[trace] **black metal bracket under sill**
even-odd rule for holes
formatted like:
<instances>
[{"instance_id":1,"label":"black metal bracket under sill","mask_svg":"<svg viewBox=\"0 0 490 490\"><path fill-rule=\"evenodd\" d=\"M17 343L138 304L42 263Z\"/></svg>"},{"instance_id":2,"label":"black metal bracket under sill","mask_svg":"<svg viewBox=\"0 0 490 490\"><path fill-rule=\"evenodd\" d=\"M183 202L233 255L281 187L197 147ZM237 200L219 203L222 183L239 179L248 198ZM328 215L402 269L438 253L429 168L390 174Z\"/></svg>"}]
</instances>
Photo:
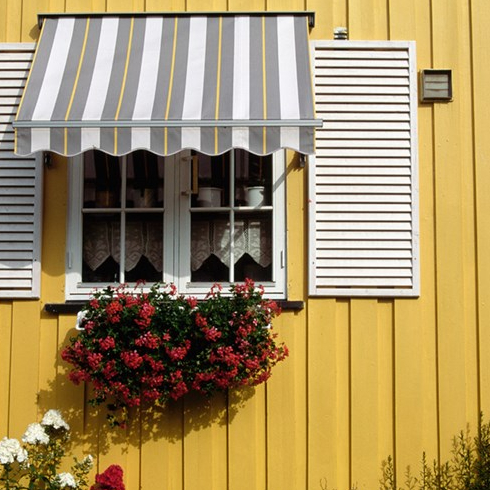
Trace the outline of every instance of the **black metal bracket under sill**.
<instances>
[{"instance_id":1,"label":"black metal bracket under sill","mask_svg":"<svg viewBox=\"0 0 490 490\"><path fill-rule=\"evenodd\" d=\"M83 302L74 302L56 303L45 303L44 309L47 313L56 314L77 314L83 307L87 303ZM304 301L277 300L276 303L281 307L282 311L300 311L304 309Z\"/></svg>"}]
</instances>

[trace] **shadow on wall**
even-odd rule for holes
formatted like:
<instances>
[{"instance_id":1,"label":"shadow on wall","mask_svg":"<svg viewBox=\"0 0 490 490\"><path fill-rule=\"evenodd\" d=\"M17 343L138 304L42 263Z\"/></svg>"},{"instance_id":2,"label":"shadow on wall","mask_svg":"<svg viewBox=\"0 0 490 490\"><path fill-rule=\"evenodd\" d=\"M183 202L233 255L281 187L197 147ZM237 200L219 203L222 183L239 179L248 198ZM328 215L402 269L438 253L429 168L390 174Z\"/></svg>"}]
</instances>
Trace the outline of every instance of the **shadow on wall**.
<instances>
[{"instance_id":1,"label":"shadow on wall","mask_svg":"<svg viewBox=\"0 0 490 490\"><path fill-rule=\"evenodd\" d=\"M84 450L94 454L106 454L111 446L118 444L125 444L137 447L148 441L165 440L170 443L182 441L190 433L212 425L225 426L230 423L247 400L254 396L256 389L252 387L243 387L228 394L218 394L208 398L193 392L176 401L171 401L164 407L152 407L130 408L126 427L111 428L107 420L108 411L105 405L93 406L88 402L91 398L91 390L89 385L83 384L76 386L68 379L69 366L60 359L55 362L56 375L48 384L48 388L38 392L38 405L41 414L52 408L59 409L71 428L71 440L74 447L83 442ZM65 339L64 345L66 345L73 331Z\"/></svg>"}]
</instances>

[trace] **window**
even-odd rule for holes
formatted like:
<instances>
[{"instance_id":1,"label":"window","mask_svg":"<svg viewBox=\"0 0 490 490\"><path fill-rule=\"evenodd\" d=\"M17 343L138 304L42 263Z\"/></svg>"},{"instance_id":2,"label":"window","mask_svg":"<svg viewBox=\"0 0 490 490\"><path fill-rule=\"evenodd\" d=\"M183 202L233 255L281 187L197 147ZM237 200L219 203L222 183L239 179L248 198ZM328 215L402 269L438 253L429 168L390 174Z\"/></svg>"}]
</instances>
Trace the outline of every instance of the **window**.
<instances>
[{"instance_id":1,"label":"window","mask_svg":"<svg viewBox=\"0 0 490 490\"><path fill-rule=\"evenodd\" d=\"M309 291L311 295L328 296L419 296L417 144L416 115L417 106L415 48L414 42L373 42L319 41L312 44L314 63L314 85L317 116L323 118L324 126L316 131L316 156L310 159L309 176Z\"/></svg>"},{"instance_id":2,"label":"window","mask_svg":"<svg viewBox=\"0 0 490 490\"><path fill-rule=\"evenodd\" d=\"M143 150L121 157L115 157L99 151L90 151L73 159L70 169L70 204L68 216L66 299L85 299L93 288L116 283L134 283L140 279L150 283L161 281L175 283L180 292L197 295L205 294L214 282L225 284L251 278L264 285L269 297L285 297L285 208L284 153L260 157L239 149L214 157L188 151L164 158Z\"/></svg>"}]
</instances>

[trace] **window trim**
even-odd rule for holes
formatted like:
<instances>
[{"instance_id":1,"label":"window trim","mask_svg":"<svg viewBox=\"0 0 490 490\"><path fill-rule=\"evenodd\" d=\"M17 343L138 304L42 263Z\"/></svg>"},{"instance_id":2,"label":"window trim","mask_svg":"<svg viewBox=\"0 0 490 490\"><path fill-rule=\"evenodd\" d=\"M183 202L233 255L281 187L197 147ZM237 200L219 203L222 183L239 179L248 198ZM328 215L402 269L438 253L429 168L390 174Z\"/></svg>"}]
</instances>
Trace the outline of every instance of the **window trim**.
<instances>
[{"instance_id":1,"label":"window trim","mask_svg":"<svg viewBox=\"0 0 490 490\"><path fill-rule=\"evenodd\" d=\"M190 151L184 151L166 158L165 164L174 167L164 178L165 194L173 196L165 201L165 214L176 216L176 220L164 219L164 233L173 238L164 244L164 267L163 282L174 283L181 294L203 297L209 290L212 283L190 284L190 196L189 192L190 174L190 165L184 164L190 160ZM80 283L82 264L82 226L83 220L81 210L83 206L83 154L71 158L69 162L68 179L69 194L67 209L67 227L65 299L69 301L87 300L94 288L100 288L110 285L106 283ZM273 155L273 271L273 282L263 282L266 296L273 299L286 299L287 276L286 271L286 180L285 150L280 150ZM223 282L223 291L227 290L229 283Z\"/></svg>"}]
</instances>

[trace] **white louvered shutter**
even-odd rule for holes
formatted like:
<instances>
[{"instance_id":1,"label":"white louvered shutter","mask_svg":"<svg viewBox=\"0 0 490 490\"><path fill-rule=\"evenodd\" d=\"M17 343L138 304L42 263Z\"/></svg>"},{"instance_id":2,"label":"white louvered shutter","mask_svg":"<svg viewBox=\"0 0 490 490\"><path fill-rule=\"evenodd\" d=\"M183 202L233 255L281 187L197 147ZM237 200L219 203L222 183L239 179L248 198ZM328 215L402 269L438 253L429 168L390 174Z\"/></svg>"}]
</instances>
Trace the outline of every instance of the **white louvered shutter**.
<instances>
[{"instance_id":1,"label":"white louvered shutter","mask_svg":"<svg viewBox=\"0 0 490 490\"><path fill-rule=\"evenodd\" d=\"M32 59L35 45L22 43L14 44L0 44L0 298L39 298L40 288L40 263L42 168L36 157L18 157L14 155L14 133L11 122L15 117Z\"/></svg>"},{"instance_id":2,"label":"white louvered shutter","mask_svg":"<svg viewBox=\"0 0 490 490\"><path fill-rule=\"evenodd\" d=\"M316 130L316 156L310 159L309 174L309 295L330 296L419 296L417 155L416 114L417 101L416 90L415 46L413 42L375 42L319 41L312 43L312 59L314 63L314 86L317 117L324 120L323 127Z\"/></svg>"}]
</instances>

